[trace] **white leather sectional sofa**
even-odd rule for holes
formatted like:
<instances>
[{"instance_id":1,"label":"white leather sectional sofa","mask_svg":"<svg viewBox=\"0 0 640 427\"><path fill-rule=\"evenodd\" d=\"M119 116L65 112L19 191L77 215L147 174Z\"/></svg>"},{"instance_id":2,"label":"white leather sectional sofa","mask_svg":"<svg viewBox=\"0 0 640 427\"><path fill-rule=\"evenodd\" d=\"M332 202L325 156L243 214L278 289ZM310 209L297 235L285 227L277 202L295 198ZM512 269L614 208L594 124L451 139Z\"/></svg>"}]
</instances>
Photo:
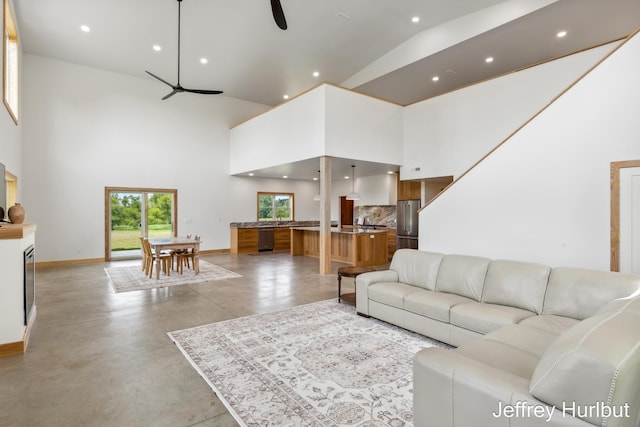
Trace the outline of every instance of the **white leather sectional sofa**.
<instances>
[{"instance_id":1,"label":"white leather sectional sofa","mask_svg":"<svg viewBox=\"0 0 640 427\"><path fill-rule=\"evenodd\" d=\"M552 268L539 264L401 249L395 253L389 270L360 274L356 280L356 309L359 314L374 317L453 345L456 349L429 348L421 351L414 357L414 423L416 427L571 426L640 426L640 276L573 268Z\"/></svg>"}]
</instances>

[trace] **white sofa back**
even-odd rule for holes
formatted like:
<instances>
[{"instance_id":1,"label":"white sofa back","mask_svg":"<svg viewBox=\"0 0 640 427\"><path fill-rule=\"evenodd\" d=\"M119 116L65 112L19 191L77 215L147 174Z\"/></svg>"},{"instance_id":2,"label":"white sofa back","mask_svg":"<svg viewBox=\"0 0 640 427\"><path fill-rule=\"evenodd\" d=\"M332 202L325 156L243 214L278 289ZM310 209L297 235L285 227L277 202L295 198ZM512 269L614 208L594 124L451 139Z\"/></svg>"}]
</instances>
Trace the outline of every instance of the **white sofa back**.
<instances>
[{"instance_id":1,"label":"white sofa back","mask_svg":"<svg viewBox=\"0 0 640 427\"><path fill-rule=\"evenodd\" d=\"M617 273L576 268L558 267L553 269L549 278L542 314L552 314L582 320L593 315L603 306L613 300L631 295L640 287L640 277Z\"/></svg>"},{"instance_id":2,"label":"white sofa back","mask_svg":"<svg viewBox=\"0 0 640 427\"><path fill-rule=\"evenodd\" d=\"M610 301L630 295L640 288L640 276L578 268L560 267L553 268L540 264L506 260L493 260L482 257L463 255L449 255L412 249L399 249L394 255L389 269L397 275L397 281L422 288L463 296L479 302L502 305L524 309L536 314L556 315L581 320L594 315L602 307Z\"/></svg>"},{"instance_id":3,"label":"white sofa back","mask_svg":"<svg viewBox=\"0 0 640 427\"><path fill-rule=\"evenodd\" d=\"M482 296L482 302L493 304L497 304L520 308L539 314L542 312L545 293L550 272L550 267L539 264L502 260L494 260L490 264L485 281Z\"/></svg>"},{"instance_id":4,"label":"white sofa back","mask_svg":"<svg viewBox=\"0 0 640 427\"><path fill-rule=\"evenodd\" d=\"M462 255L445 255L441 262L437 277L436 290L440 292L445 292L470 298L476 301L480 301L482 296L482 292L487 271L491 260L487 258Z\"/></svg>"}]
</instances>

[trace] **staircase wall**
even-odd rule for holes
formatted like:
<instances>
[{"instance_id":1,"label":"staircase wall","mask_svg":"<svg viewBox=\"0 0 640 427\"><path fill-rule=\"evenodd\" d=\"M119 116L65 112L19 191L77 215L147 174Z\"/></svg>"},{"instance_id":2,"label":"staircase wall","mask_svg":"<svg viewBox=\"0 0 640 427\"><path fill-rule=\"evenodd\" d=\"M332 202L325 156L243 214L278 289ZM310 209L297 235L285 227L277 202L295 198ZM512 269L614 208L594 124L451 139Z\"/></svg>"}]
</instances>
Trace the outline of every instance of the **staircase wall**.
<instances>
[{"instance_id":1,"label":"staircase wall","mask_svg":"<svg viewBox=\"0 0 640 427\"><path fill-rule=\"evenodd\" d=\"M509 139L420 212L420 249L454 253L465 253L497 258L517 259L554 265L566 265L609 270L610 253L610 162L640 158L640 123L638 119L640 59L640 37L635 35Z\"/></svg>"}]
</instances>

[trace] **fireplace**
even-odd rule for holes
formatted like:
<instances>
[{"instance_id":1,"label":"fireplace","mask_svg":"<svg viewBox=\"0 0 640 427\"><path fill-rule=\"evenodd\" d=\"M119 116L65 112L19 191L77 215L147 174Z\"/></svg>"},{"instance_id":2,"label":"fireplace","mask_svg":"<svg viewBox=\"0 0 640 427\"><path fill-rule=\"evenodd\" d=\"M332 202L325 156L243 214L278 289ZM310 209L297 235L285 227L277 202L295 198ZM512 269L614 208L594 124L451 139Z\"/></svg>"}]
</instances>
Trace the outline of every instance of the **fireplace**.
<instances>
[{"instance_id":1,"label":"fireplace","mask_svg":"<svg viewBox=\"0 0 640 427\"><path fill-rule=\"evenodd\" d=\"M27 325L31 312L35 305L35 249L34 245L30 245L24 252L24 324Z\"/></svg>"}]
</instances>

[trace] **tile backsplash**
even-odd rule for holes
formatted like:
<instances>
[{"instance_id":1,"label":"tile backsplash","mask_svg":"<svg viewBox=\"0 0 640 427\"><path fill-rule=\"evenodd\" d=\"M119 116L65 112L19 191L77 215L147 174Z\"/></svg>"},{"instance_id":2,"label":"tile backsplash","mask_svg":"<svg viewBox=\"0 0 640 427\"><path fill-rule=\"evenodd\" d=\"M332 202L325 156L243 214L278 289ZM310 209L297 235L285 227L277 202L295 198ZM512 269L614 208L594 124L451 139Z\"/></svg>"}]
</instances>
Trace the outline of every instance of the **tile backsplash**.
<instances>
[{"instance_id":1,"label":"tile backsplash","mask_svg":"<svg viewBox=\"0 0 640 427\"><path fill-rule=\"evenodd\" d=\"M370 224L375 225L385 225L392 228L396 228L396 205L372 205L368 206L354 206L354 225L358 225L358 218L360 217L364 219L364 224L366 225Z\"/></svg>"}]
</instances>

